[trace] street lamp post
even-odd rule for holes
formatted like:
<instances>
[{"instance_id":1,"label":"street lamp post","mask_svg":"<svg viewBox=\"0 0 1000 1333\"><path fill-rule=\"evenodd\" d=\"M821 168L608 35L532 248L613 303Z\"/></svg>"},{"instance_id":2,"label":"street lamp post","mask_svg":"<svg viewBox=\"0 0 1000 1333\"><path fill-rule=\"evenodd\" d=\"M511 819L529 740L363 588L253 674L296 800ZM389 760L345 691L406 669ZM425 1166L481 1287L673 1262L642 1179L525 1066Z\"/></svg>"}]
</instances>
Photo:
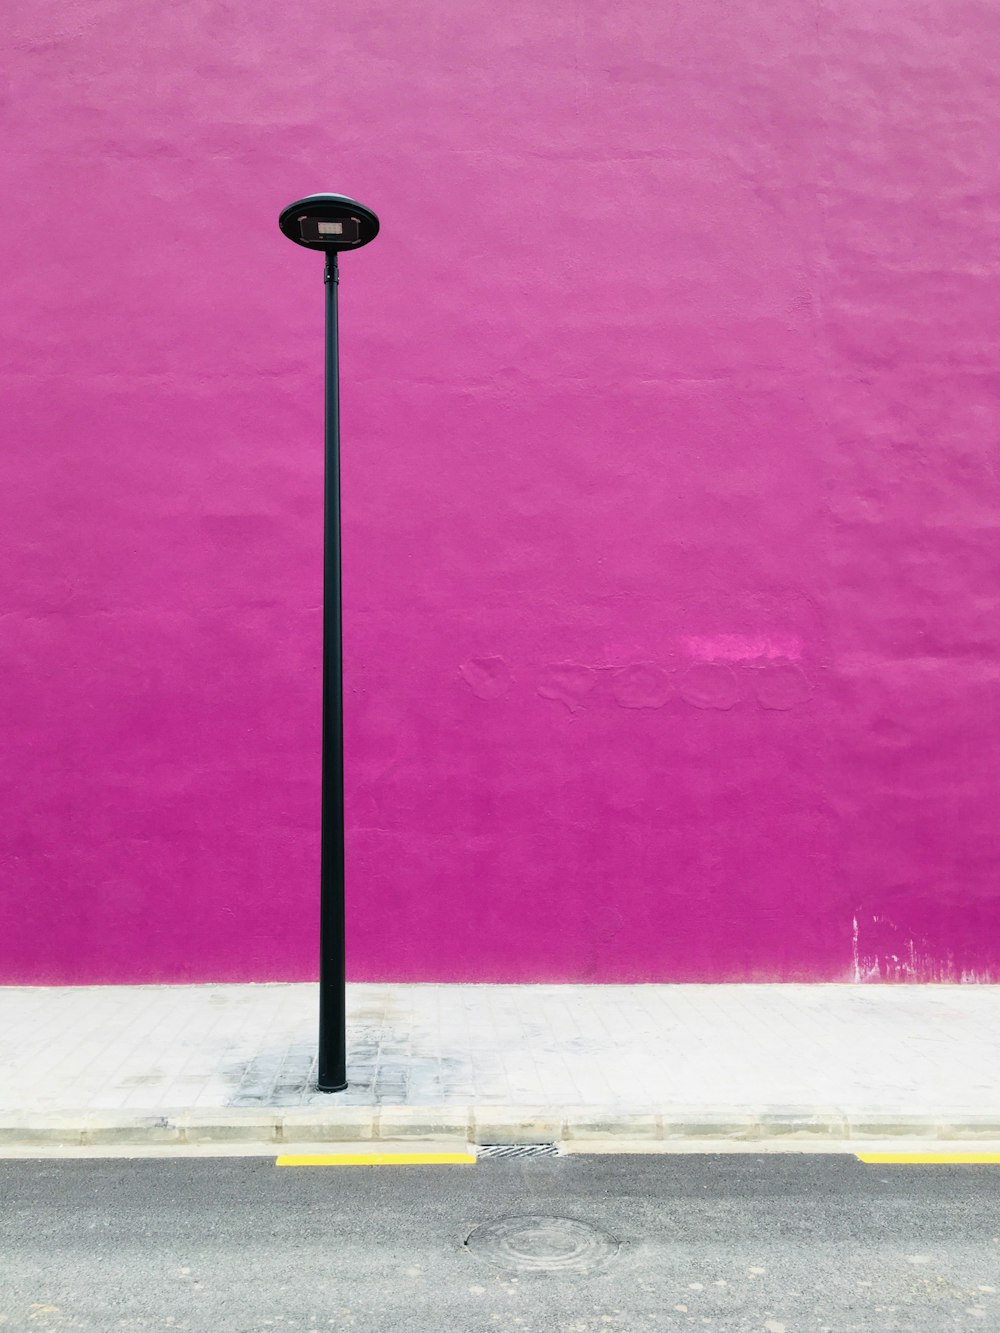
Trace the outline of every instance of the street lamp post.
<instances>
[{"instance_id":1,"label":"street lamp post","mask_svg":"<svg viewBox=\"0 0 1000 1333\"><path fill-rule=\"evenodd\" d=\"M346 196L319 193L299 200L284 208L278 220L281 232L296 244L325 253L326 331L325 358L325 437L321 847L320 890L320 985L318 1090L338 1092L347 1087L345 976L343 711L338 318L337 314L338 252L359 248L374 239L380 227L373 211Z\"/></svg>"}]
</instances>

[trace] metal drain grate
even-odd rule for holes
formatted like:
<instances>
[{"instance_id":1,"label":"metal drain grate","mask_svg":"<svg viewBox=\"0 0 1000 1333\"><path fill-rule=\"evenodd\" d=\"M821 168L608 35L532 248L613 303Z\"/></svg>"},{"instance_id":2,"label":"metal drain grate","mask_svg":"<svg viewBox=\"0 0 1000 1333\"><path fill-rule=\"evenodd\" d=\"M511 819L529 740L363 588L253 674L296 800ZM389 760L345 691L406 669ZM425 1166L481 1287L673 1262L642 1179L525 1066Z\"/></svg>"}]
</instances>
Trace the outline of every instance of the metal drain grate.
<instances>
[{"instance_id":1,"label":"metal drain grate","mask_svg":"<svg viewBox=\"0 0 1000 1333\"><path fill-rule=\"evenodd\" d=\"M542 1143L538 1144L481 1144L476 1147L477 1157L496 1158L519 1158L557 1155L557 1147L555 1143Z\"/></svg>"}]
</instances>

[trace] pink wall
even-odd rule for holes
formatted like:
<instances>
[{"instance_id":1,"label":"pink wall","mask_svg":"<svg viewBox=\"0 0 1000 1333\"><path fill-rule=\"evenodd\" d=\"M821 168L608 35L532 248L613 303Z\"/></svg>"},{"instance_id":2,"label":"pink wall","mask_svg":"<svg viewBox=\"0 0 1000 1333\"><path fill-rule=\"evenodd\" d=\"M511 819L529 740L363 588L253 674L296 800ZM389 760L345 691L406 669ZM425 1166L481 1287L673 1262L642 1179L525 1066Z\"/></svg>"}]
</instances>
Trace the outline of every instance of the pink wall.
<instances>
[{"instance_id":1,"label":"pink wall","mask_svg":"<svg viewBox=\"0 0 1000 1333\"><path fill-rule=\"evenodd\" d=\"M317 4L31 0L8 13L0 224L3 256L2 865L0 977L8 982L302 978L315 975L318 838L322 264L277 233L278 209L304 192L354 193L382 215L382 236L342 266L350 969L355 978L527 980L918 979L1000 976L997 817L1000 357L1000 12L979 0L766 0L630 0Z\"/></svg>"}]
</instances>

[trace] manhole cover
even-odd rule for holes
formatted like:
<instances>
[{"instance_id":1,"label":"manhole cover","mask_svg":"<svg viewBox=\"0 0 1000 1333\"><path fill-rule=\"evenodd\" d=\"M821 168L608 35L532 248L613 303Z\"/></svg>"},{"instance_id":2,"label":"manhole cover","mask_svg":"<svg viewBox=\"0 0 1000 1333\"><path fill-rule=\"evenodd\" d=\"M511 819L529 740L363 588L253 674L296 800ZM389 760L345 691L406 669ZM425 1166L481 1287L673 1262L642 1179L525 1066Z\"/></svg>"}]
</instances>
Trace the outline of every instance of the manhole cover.
<instances>
[{"instance_id":1,"label":"manhole cover","mask_svg":"<svg viewBox=\"0 0 1000 1333\"><path fill-rule=\"evenodd\" d=\"M523 1216L502 1219L480 1225L468 1236L467 1246L475 1255L506 1270L521 1271L564 1271L587 1272L603 1267L618 1251L619 1243L615 1238L587 1224L566 1218L546 1216Z\"/></svg>"}]
</instances>

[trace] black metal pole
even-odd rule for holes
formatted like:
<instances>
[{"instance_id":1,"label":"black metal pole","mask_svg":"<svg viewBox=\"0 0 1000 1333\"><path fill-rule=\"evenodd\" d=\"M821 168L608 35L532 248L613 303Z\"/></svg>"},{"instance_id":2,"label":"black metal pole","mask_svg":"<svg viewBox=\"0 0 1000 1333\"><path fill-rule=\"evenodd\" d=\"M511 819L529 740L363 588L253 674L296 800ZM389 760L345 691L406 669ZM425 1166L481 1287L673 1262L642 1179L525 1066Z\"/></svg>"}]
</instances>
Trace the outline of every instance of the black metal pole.
<instances>
[{"instance_id":1,"label":"black metal pole","mask_svg":"<svg viewBox=\"0 0 1000 1333\"><path fill-rule=\"evenodd\" d=\"M323 646L320 931L320 992L318 1088L328 1093L346 1089L346 1010L345 987L343 712L339 390L337 287L339 280L337 253L329 250L326 257L325 432Z\"/></svg>"}]
</instances>

